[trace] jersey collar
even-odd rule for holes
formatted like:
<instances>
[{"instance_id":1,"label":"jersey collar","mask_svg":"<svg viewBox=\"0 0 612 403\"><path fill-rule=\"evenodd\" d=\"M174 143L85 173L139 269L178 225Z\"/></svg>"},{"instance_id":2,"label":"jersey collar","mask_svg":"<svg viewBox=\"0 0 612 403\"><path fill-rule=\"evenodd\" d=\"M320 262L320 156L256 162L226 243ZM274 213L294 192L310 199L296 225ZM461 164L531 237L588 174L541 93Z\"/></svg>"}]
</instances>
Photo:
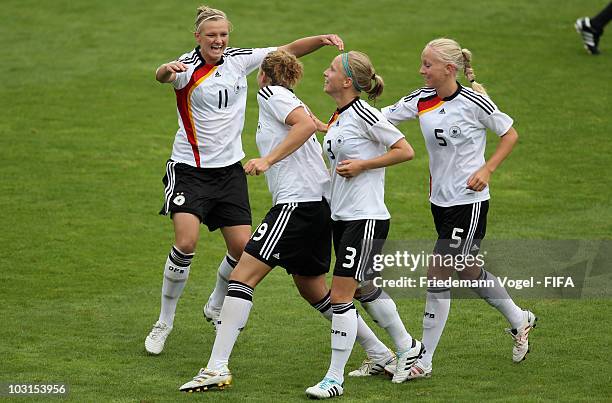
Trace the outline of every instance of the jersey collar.
<instances>
[{"instance_id":1,"label":"jersey collar","mask_svg":"<svg viewBox=\"0 0 612 403\"><path fill-rule=\"evenodd\" d=\"M443 101L450 101L454 99L454 98L458 96L462 88L463 88L461 84L458 81L456 82L458 87L456 91L448 97L442 98Z\"/></svg>"},{"instance_id":2,"label":"jersey collar","mask_svg":"<svg viewBox=\"0 0 612 403\"><path fill-rule=\"evenodd\" d=\"M200 48L199 44L195 49L195 51L199 59L202 63L203 64L207 64L200 51L201 46ZM222 55L221 59L214 65L220 65L224 63L224 58Z\"/></svg>"},{"instance_id":3,"label":"jersey collar","mask_svg":"<svg viewBox=\"0 0 612 403\"><path fill-rule=\"evenodd\" d=\"M337 108L337 113L339 114L343 112L353 105L356 102L360 99L359 97L355 97L353 100L343 107L341 108Z\"/></svg>"}]
</instances>

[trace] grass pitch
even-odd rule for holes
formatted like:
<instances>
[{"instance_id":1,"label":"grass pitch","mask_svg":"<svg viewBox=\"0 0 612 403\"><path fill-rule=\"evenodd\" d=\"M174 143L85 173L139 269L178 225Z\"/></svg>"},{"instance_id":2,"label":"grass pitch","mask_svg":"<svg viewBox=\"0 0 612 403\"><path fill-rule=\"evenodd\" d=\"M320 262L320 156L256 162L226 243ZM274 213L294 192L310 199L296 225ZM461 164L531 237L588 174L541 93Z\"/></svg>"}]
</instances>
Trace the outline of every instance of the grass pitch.
<instances>
[{"instance_id":1,"label":"grass pitch","mask_svg":"<svg viewBox=\"0 0 612 403\"><path fill-rule=\"evenodd\" d=\"M175 328L161 357L146 356L142 342L158 315L163 263L173 240L170 220L157 216L163 194L161 180L177 126L173 90L154 81L154 68L194 47L190 29L198 2L148 2L133 0L101 2L7 0L0 18L0 45L4 77L0 102L0 206L4 212L0 243L2 322L0 333L0 382L68 382L71 401L304 401L304 389L320 380L327 367L329 356L329 325L302 300L283 270L274 271L256 290L249 325L239 338L231 362L235 386L221 393L186 396L176 389L206 363L214 338L212 328L202 320L201 307L213 287L216 267L225 252L220 234L203 232L189 283L178 307ZM230 45L241 47L281 45L299 37L330 32L341 34L348 48L367 52L387 84L378 108L392 103L423 83L418 74L420 51L426 42L438 36L450 36L473 51L475 72L499 107L514 118L521 144L493 177L488 237L502 239L610 239L612 234L610 154L612 34L603 35L598 58L587 55L571 25L578 16L595 14L603 2L485 1L431 3L386 0L377 2L269 1L230 1L209 3L226 11L234 24ZM511 364L511 340L502 332L505 320L481 300L454 300L449 320L435 359L434 378L395 386L383 379L346 379L344 401L457 401L610 400L612 384L610 318L612 303L606 298L570 300L531 299L517 301L540 316L528 359L520 365ZM389 239L435 239L427 198L428 178L426 151L416 122L400 127L417 152L416 160L387 170L387 203L393 217ZM305 77L295 92L323 119L336 107L322 91L322 73L336 52L325 49L304 58ZM424 299L396 300L409 331L420 338ZM248 158L256 155L254 138L257 116L254 80L252 76L243 142ZM254 224L262 218L271 203L263 177L249 179ZM347 368L357 367L363 357L357 346ZM390 346L390 340L378 328L377 332Z\"/></svg>"}]
</instances>

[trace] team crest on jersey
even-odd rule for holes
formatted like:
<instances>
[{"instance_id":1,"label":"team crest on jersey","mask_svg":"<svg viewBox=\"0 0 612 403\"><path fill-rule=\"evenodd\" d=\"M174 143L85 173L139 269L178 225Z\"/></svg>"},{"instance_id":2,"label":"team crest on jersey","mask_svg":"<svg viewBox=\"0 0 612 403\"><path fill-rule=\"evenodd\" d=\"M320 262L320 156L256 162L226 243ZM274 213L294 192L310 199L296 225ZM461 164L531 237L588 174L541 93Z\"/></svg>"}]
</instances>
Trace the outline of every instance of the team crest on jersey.
<instances>
[{"instance_id":1,"label":"team crest on jersey","mask_svg":"<svg viewBox=\"0 0 612 403\"><path fill-rule=\"evenodd\" d=\"M183 193L177 193L177 196L173 199L173 203L176 205L180 206L184 204L185 200L185 197Z\"/></svg>"},{"instance_id":2,"label":"team crest on jersey","mask_svg":"<svg viewBox=\"0 0 612 403\"><path fill-rule=\"evenodd\" d=\"M344 142L344 138L342 136L338 136L336 139L336 146L337 148L341 148Z\"/></svg>"},{"instance_id":3,"label":"team crest on jersey","mask_svg":"<svg viewBox=\"0 0 612 403\"><path fill-rule=\"evenodd\" d=\"M456 138L460 136L461 134L461 129L457 126L451 126L449 130L449 134L451 138Z\"/></svg>"}]
</instances>

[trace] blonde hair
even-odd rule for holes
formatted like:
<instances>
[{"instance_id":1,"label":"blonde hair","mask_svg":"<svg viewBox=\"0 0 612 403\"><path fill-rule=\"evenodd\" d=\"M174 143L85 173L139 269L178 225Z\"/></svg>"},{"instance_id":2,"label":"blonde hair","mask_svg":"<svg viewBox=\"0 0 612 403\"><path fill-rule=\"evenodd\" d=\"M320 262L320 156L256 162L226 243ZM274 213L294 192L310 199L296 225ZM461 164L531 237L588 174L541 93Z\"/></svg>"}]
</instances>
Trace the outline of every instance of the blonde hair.
<instances>
[{"instance_id":1,"label":"blonde hair","mask_svg":"<svg viewBox=\"0 0 612 403\"><path fill-rule=\"evenodd\" d=\"M267 54L261 64L261 69L271 81L271 85L279 85L288 88L292 88L299 82L303 75L303 65L294 55L282 50L277 50Z\"/></svg>"},{"instance_id":2,"label":"blonde hair","mask_svg":"<svg viewBox=\"0 0 612 403\"><path fill-rule=\"evenodd\" d=\"M366 54L358 51L350 51L341 55L345 75L353 80L353 85L357 91L365 91L368 95L368 100L374 100L382 94L384 87L384 81L382 77L376 73L371 61ZM348 63L348 72L347 70L346 63Z\"/></svg>"},{"instance_id":3,"label":"blonde hair","mask_svg":"<svg viewBox=\"0 0 612 403\"><path fill-rule=\"evenodd\" d=\"M194 25L195 29L194 33L198 33L201 31L201 27L204 22L211 20L219 20L224 19L227 21L230 32L233 27L231 23L227 18L226 14L222 10L214 9L205 5L203 5L197 8L195 24Z\"/></svg>"},{"instance_id":4,"label":"blonde hair","mask_svg":"<svg viewBox=\"0 0 612 403\"><path fill-rule=\"evenodd\" d=\"M462 70L466 78L471 84L473 90L482 94L488 96L487 92L483 85L475 81L476 76L471 63L472 59L472 53L468 49L462 48L460 46L456 41L446 38L438 38L429 42L426 46L432 49L439 57L442 62L449 64L454 65L458 71Z\"/></svg>"}]
</instances>

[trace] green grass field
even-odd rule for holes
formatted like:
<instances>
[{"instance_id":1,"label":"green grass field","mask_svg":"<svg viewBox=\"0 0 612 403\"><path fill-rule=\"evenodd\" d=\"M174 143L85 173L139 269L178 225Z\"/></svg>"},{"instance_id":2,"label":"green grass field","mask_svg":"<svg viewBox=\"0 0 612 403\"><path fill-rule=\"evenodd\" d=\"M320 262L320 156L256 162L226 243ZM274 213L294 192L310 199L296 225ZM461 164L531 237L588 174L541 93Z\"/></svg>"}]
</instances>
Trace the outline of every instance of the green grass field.
<instances>
[{"instance_id":1,"label":"green grass field","mask_svg":"<svg viewBox=\"0 0 612 403\"><path fill-rule=\"evenodd\" d=\"M163 196L162 177L177 125L173 90L154 81L155 68L195 46L190 31L198 1L150 2L131 0L101 2L5 0L0 20L2 78L0 104L0 207L4 213L0 235L0 286L2 322L0 329L0 382L68 382L71 401L305 401L304 388L318 382L329 366L329 325L300 298L289 277L279 268L257 288L249 325L240 337L230 362L235 386L219 394L181 395L176 389L206 364L214 337L213 328L202 319L201 308L213 286L216 268L225 251L220 233L203 232L189 282L178 307L175 328L161 357L147 357L142 344L158 314L163 264L173 240L171 221L157 215ZM241 47L281 45L302 36L334 32L342 36L348 48L368 52L387 85L378 107L386 106L422 84L418 73L420 52L427 40L449 35L473 51L476 74L500 108L514 117L521 143L492 179L492 198L487 237L498 239L612 239L611 123L612 33L602 36L600 57L587 56L572 26L577 17L597 13L605 1L484 1L430 3L411 1L231 1L209 3L226 11L235 26L230 45ZM507 323L498 313L479 300L454 300L444 337L437 350L433 379L394 386L385 379L346 379L344 401L612 401L612 338L610 331L612 300L602 299L519 299L540 317L539 327L532 333L532 351L524 363L514 366L510 359L511 339L502 332ZM401 127L417 152L416 160L387 170L387 204L393 217L390 239L435 239L427 195L428 183L427 154L416 122ZM336 106L322 91L322 73L336 52L325 49L304 58L305 77L295 92L322 118L327 118ZM254 223L261 219L272 203L263 177L249 178ZM407 327L419 338L424 298L396 300ZM254 136L257 114L253 75L243 142L248 158L256 155ZM347 368L356 367L364 356L356 346ZM390 345L390 339L375 327L375 331Z\"/></svg>"}]
</instances>

